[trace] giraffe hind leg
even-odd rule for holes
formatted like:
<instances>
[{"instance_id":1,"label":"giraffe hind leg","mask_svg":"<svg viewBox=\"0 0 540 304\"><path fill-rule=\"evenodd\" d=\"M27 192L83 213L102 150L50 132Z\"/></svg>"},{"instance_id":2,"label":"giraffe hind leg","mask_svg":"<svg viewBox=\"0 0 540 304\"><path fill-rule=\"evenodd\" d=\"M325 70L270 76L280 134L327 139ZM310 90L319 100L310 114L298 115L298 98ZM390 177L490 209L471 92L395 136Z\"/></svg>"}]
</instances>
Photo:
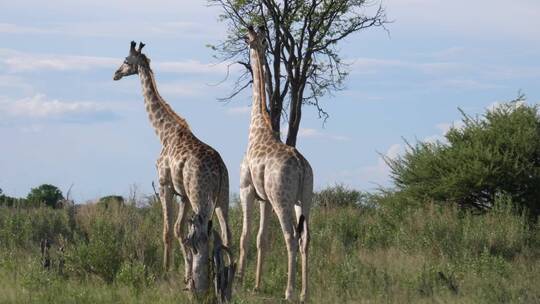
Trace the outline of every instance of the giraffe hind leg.
<instances>
[{"instance_id":1,"label":"giraffe hind leg","mask_svg":"<svg viewBox=\"0 0 540 304\"><path fill-rule=\"evenodd\" d=\"M190 288L189 284L191 281L192 257L191 253L185 246L183 240L185 236L185 230L186 224L187 214L189 207L189 203L186 198L180 197L178 215L174 230L175 236L179 242L180 248L184 258L184 282L186 285L186 289Z\"/></svg>"},{"instance_id":2,"label":"giraffe hind leg","mask_svg":"<svg viewBox=\"0 0 540 304\"><path fill-rule=\"evenodd\" d=\"M294 296L294 286L296 271L296 258L298 250L298 239L295 234L296 226L294 204L291 202L290 204L284 203L281 208L274 208L278 217L283 233L288 255L288 259L287 263L288 267L287 285L285 293L285 300L292 300Z\"/></svg>"},{"instance_id":3,"label":"giraffe hind leg","mask_svg":"<svg viewBox=\"0 0 540 304\"><path fill-rule=\"evenodd\" d=\"M216 206L215 213L220 225L222 241L224 246L229 248L231 245L231 233L228 218L229 201L229 197L228 180L226 186L227 187L223 187L220 194L218 196L218 200ZM226 184L223 181L222 184Z\"/></svg>"}]
</instances>

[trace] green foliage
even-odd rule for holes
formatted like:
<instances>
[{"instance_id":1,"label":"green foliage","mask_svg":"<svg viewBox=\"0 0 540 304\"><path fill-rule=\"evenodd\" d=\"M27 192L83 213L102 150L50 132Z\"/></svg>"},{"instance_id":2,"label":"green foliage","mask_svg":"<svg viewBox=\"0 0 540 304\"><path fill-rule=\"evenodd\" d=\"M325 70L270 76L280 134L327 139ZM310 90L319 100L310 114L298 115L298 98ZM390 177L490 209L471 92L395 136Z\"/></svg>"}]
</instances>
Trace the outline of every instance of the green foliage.
<instances>
[{"instance_id":1,"label":"green foliage","mask_svg":"<svg viewBox=\"0 0 540 304\"><path fill-rule=\"evenodd\" d=\"M155 212L161 217L160 210L153 207L139 209L132 206L126 206L119 204L110 204L105 209L101 203L83 206L79 208L76 218L79 238L77 245L68 250L67 264L72 272L83 277L89 274L97 275L107 282L113 282L123 264L128 262L134 265L143 264L150 277L161 273L161 218L157 219ZM125 278L126 274L121 276Z\"/></svg>"},{"instance_id":2,"label":"green foliage","mask_svg":"<svg viewBox=\"0 0 540 304\"><path fill-rule=\"evenodd\" d=\"M52 208L56 208L59 201L64 199L62 192L54 185L47 184L43 184L36 188L32 188L30 192L27 197L27 199L30 203L39 204L44 204Z\"/></svg>"},{"instance_id":3,"label":"green foliage","mask_svg":"<svg viewBox=\"0 0 540 304\"><path fill-rule=\"evenodd\" d=\"M340 208L357 206L355 207L366 206L370 204L369 195L356 190L350 189L343 185L339 184L314 193L313 199L314 205L325 209Z\"/></svg>"},{"instance_id":4,"label":"green foliage","mask_svg":"<svg viewBox=\"0 0 540 304\"><path fill-rule=\"evenodd\" d=\"M117 274L116 279L117 282L126 286L132 286L135 290L139 290L142 288L147 287L154 283L155 279L154 275L149 273L146 266L139 261L132 262L124 262L120 270Z\"/></svg>"},{"instance_id":5,"label":"green foliage","mask_svg":"<svg viewBox=\"0 0 540 304\"><path fill-rule=\"evenodd\" d=\"M295 146L301 118L301 108L305 105L315 105L320 118L329 118L328 114L319 102L322 97L333 91L342 89L344 81L348 74L348 66L341 58L338 43L354 33L376 27L384 27L388 22L384 8L365 1L334 0L330 1L281 1L243 0L226 1L218 0L207 0L209 5L221 7L220 21L224 22L228 32L220 44L208 46L216 53L216 57L228 61L236 62L246 68L236 81L233 91L226 99L231 99L250 84L249 50L244 39L248 24L265 29L267 46L266 85L268 89L268 103L273 130L279 134L283 110L288 108L288 118L289 122L286 145Z\"/></svg>"},{"instance_id":6,"label":"green foliage","mask_svg":"<svg viewBox=\"0 0 540 304\"><path fill-rule=\"evenodd\" d=\"M353 200L339 204L347 207L313 208L310 218L311 240L310 251L310 303L396 302L401 303L488 303L513 302L534 303L540 301L540 290L536 287L540 277L540 225L531 225L526 216L515 213L510 195L497 197L493 208L481 216L453 205L402 203L410 198L401 194L387 193L369 196L369 204L374 208L358 208ZM161 209L158 202L153 202L147 207L141 209L130 205L102 208L97 203L76 207L73 238L66 238L66 268L63 275L41 269L36 241L24 241L33 238L36 232L28 233L33 219L69 217L67 210L46 208L24 209L0 208L0 240L15 239L10 247L0 246L0 302L25 303L189 303L182 281L183 261L176 246L175 270L162 277L161 268ZM265 261L262 288L258 293L253 293L256 258L256 233L252 234L248 256L247 272L243 283L236 282L233 303L275 303L282 298L286 280L286 253L279 223L274 215L269 224L268 250ZM233 239L232 248L234 255L238 254L239 235L242 228L242 212L237 205L229 210ZM67 224L51 228L53 235L62 234L72 226ZM39 225L34 229L47 230L46 225ZM18 226L7 224L12 217Z\"/></svg>"},{"instance_id":7,"label":"green foliage","mask_svg":"<svg viewBox=\"0 0 540 304\"><path fill-rule=\"evenodd\" d=\"M121 248L119 245L122 243L123 235L121 229L102 219L97 219L91 227L88 242L80 241L78 245L68 252L67 261L67 265L70 271L84 276L88 274L97 275L105 281L109 283L113 281L122 263Z\"/></svg>"},{"instance_id":8,"label":"green foliage","mask_svg":"<svg viewBox=\"0 0 540 304\"><path fill-rule=\"evenodd\" d=\"M47 238L55 242L62 238L72 239L72 230L70 226L70 215L68 210L54 210L45 207L25 209L16 209L4 207L0 207L0 247L9 248L38 248L41 239Z\"/></svg>"},{"instance_id":9,"label":"green foliage","mask_svg":"<svg viewBox=\"0 0 540 304\"><path fill-rule=\"evenodd\" d=\"M2 192L2 189L0 189L0 206L13 207L24 207L28 205L26 200L22 198L17 198L6 195Z\"/></svg>"},{"instance_id":10,"label":"green foliage","mask_svg":"<svg viewBox=\"0 0 540 304\"><path fill-rule=\"evenodd\" d=\"M497 195L509 195L514 203L519 207L526 207L534 217L540 214L540 118L537 107L524 104L523 96L516 100L496 107L480 117L473 118L463 113L464 126L451 128L445 136L449 143L427 143L421 142L413 146L403 156L396 159L386 159L391 168L392 177L398 189L415 200L423 202L429 201L448 202L483 210L492 208Z\"/></svg>"},{"instance_id":11,"label":"green foliage","mask_svg":"<svg viewBox=\"0 0 540 304\"><path fill-rule=\"evenodd\" d=\"M123 197L122 196L114 195L111 195L100 198L97 204L102 207L107 209L110 205L112 208L114 204L114 207L119 207L123 205L124 205L125 201Z\"/></svg>"}]
</instances>

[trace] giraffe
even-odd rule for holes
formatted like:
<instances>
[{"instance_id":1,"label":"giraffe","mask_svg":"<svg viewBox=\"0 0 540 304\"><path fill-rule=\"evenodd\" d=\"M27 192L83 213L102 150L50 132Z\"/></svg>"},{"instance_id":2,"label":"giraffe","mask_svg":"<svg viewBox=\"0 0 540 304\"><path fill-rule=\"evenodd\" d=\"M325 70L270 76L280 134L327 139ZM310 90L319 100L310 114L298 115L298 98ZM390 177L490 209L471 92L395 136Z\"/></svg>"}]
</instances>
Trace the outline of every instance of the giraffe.
<instances>
[{"instance_id":1,"label":"giraffe","mask_svg":"<svg viewBox=\"0 0 540 304\"><path fill-rule=\"evenodd\" d=\"M284 237L288 254L288 277L285 298L290 301L293 296L296 256L300 248L302 272L302 288L299 300L304 301L307 297L309 226L309 212L312 198L313 186L313 173L310 164L295 148L284 144L272 130L269 114L266 105L264 59L265 46L264 33L262 29L257 32L249 26L246 41L249 45L251 65L253 77L253 94L248 148L241 166L240 191L241 204L243 213L243 225L240 243L240 250L238 274L241 280L244 273L252 214L252 207L255 200L259 200L260 210L260 223L257 239L257 257L255 290L261 287L262 269L267 242L268 226L268 219L272 208L278 217Z\"/></svg>"},{"instance_id":2,"label":"giraffe","mask_svg":"<svg viewBox=\"0 0 540 304\"><path fill-rule=\"evenodd\" d=\"M228 247L231 235L228 223L229 191L228 171L219 153L196 137L192 132L186 120L179 116L159 94L153 72L150 66L150 59L142 53L143 43L136 50L136 43L132 40L129 55L115 73L113 79L118 80L125 76L139 74L145 106L151 123L161 143L162 148L156 163L159 179L159 195L162 206L163 215L164 269L169 270L174 227L174 235L179 241L185 264L184 280L188 289L198 292L202 292L208 289L208 235L207 228L214 211L219 221L224 245ZM196 216L190 222L190 234L192 238L185 238L186 214L191 206ZM179 196L179 211L175 224L173 217L173 195Z\"/></svg>"}]
</instances>

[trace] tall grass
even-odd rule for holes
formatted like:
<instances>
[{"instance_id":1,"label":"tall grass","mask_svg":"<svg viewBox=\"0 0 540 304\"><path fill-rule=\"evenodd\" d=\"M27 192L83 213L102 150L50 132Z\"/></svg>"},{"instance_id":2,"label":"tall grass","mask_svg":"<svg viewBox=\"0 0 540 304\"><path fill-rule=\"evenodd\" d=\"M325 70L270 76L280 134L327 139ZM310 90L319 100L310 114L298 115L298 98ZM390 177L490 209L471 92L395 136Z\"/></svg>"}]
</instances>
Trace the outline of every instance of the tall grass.
<instances>
[{"instance_id":1,"label":"tall grass","mask_svg":"<svg viewBox=\"0 0 540 304\"><path fill-rule=\"evenodd\" d=\"M313 303L407 302L427 302L493 303L508 302L531 303L540 301L540 289L536 286L540 280L540 228L529 223L526 216L515 213L508 202L501 202L489 213L479 216L454 208L432 204L422 207L401 204L395 197L377 197L369 207L357 204L337 204L333 207L315 207L311 216L310 277L310 298ZM142 209L119 204L108 208L92 205L80 207L71 217L67 211L42 209L26 210L1 209L0 217L0 302L76 303L145 303L149 302L168 303L189 301L188 295L183 291L181 258L176 247L175 271L165 276L161 270L161 216L159 204ZM275 303L281 301L286 281L286 252L278 221L273 217L270 224L269 250L265 264L262 290L253 294L255 261L255 230L251 242L245 281L235 287L234 303ZM59 234L67 236L66 270L62 275L53 270L45 272L40 265L37 242L43 235L54 236ZM237 206L230 211L234 251L237 255L242 218ZM44 225L45 217L52 225ZM34 226L32 218L39 219Z\"/></svg>"}]
</instances>

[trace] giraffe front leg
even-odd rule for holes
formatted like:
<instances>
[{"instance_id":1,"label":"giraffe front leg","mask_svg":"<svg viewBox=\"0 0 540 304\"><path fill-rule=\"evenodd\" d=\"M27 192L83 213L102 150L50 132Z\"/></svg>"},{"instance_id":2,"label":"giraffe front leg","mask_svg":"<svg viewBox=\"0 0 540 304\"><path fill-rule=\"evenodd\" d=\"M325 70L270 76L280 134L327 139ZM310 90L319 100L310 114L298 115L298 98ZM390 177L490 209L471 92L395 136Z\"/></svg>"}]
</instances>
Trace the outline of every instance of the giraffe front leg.
<instances>
[{"instance_id":1,"label":"giraffe front leg","mask_svg":"<svg viewBox=\"0 0 540 304\"><path fill-rule=\"evenodd\" d=\"M255 290L259 290L261 285L262 275L262 270L264 259L265 254L268 246L268 242L267 238L268 234L268 228L269 218L271 210L271 205L265 201L260 201L260 222L259 231L257 237L257 262L256 275Z\"/></svg>"},{"instance_id":2,"label":"giraffe front leg","mask_svg":"<svg viewBox=\"0 0 540 304\"><path fill-rule=\"evenodd\" d=\"M163 220L163 241L164 245L163 266L165 273L169 270L171 263L171 255L173 235L173 225L174 221L173 216L173 193L172 184L170 176L170 169L163 164L161 158L158 162L157 166L159 177L159 195L162 206Z\"/></svg>"},{"instance_id":3,"label":"giraffe front leg","mask_svg":"<svg viewBox=\"0 0 540 304\"><path fill-rule=\"evenodd\" d=\"M174 221L173 216L172 189L167 185L161 185L160 188L160 199L162 204L163 218L163 234L164 250L163 265L165 272L169 271L172 263L171 255L173 235L173 225Z\"/></svg>"}]
</instances>

